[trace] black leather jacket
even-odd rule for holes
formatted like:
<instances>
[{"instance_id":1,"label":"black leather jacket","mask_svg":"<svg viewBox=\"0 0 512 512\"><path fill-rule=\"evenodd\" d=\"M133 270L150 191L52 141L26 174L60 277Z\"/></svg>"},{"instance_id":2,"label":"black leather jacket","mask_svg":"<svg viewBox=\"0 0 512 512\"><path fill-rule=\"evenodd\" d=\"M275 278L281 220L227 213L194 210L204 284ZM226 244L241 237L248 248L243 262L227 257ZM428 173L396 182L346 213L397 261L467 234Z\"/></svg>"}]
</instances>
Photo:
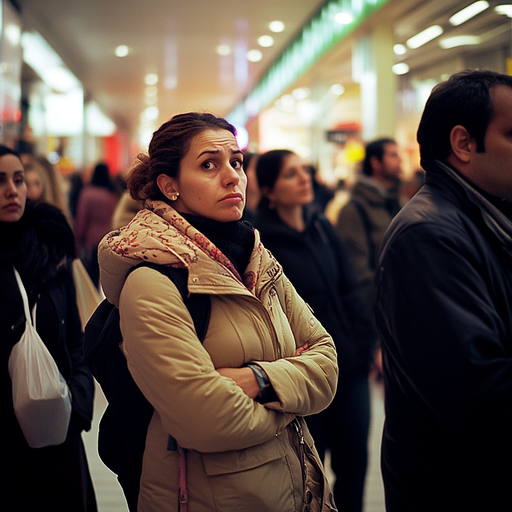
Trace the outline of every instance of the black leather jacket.
<instances>
[{"instance_id":1,"label":"black leather jacket","mask_svg":"<svg viewBox=\"0 0 512 512\"><path fill-rule=\"evenodd\" d=\"M382 469L386 492L387 511L485 511L512 510L512 292L511 222L497 209L489 216L488 201L475 199L469 184L438 162L429 162L427 166L426 183L418 194L404 207L391 224L382 245L376 278L375 316L383 351L386 400L386 415L382 451Z\"/></svg>"}]
</instances>

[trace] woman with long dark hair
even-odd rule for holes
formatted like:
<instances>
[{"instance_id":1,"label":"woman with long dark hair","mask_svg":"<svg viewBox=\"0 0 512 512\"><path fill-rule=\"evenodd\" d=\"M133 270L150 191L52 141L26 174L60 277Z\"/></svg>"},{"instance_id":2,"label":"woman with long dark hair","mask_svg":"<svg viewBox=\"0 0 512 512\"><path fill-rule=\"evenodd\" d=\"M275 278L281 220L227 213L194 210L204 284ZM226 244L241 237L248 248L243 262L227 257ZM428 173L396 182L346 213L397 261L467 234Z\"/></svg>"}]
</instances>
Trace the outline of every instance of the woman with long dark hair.
<instances>
[{"instance_id":1,"label":"woman with long dark hair","mask_svg":"<svg viewBox=\"0 0 512 512\"><path fill-rule=\"evenodd\" d=\"M93 379L83 360L83 334L77 307L72 272L72 264L75 254L75 244L72 230L61 211L51 204L26 202L27 190L24 178L24 169L18 154L7 147L0 145L0 329L2 367L1 388L2 420L1 453L5 470L1 479L2 502L11 510L26 512L36 510L96 512L96 502L80 432L90 429L93 409L94 384ZM25 329L25 317L21 291L17 283L14 268L19 273L27 293L31 312L36 303L36 330L53 357L70 390L72 411L66 439L63 444L41 448L30 448L16 419L13 405L12 384L8 370L8 361L13 347L20 339Z\"/></svg>"},{"instance_id":2,"label":"woman with long dark hair","mask_svg":"<svg viewBox=\"0 0 512 512\"><path fill-rule=\"evenodd\" d=\"M298 155L291 151L285 149L270 151L259 156L256 168L258 183L262 193L255 222L265 245L282 265L285 273L299 293L334 339L338 354L339 373L337 394L329 407L319 414L306 418L321 458L329 448L331 455L331 466L336 476L334 495L340 510L351 512L361 512L363 504L363 493L367 462L367 446L370 412L368 375L376 338L368 309L362 299L348 255L343 244L330 223L319 210L311 205L313 198L312 175Z\"/></svg>"}]
</instances>

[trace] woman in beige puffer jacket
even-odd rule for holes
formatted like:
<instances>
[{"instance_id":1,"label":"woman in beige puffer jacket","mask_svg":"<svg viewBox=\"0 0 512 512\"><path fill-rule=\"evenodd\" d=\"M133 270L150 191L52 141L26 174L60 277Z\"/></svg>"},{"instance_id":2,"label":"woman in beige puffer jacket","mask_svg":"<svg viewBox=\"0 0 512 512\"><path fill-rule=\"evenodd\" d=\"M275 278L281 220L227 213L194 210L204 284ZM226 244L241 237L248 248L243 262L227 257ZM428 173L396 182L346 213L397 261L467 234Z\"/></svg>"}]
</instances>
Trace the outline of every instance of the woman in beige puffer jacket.
<instances>
[{"instance_id":1,"label":"woman in beige puffer jacket","mask_svg":"<svg viewBox=\"0 0 512 512\"><path fill-rule=\"evenodd\" d=\"M178 511L179 452L167 449L170 435L186 453L186 474L189 512L301 512L305 510L336 510L311 438L301 417L322 411L334 397L337 379L336 355L333 341L285 277L279 264L259 242L259 233L240 220L245 188L245 176L241 170L234 132L226 121L206 114L182 114L162 126L153 136L148 158L142 156L128 179L132 196L142 189L149 202L126 227L104 237L99 252L102 285L107 298L119 307L124 351L134 380L155 409L147 434L138 510L142 512ZM211 315L203 344L199 341L190 315L174 282L149 267L132 268L145 261L188 269L188 293L210 295ZM157 165L158 148L172 146L181 133L183 150L177 171ZM153 180L166 201L150 188ZM185 132L183 125L196 127Z\"/></svg>"}]
</instances>

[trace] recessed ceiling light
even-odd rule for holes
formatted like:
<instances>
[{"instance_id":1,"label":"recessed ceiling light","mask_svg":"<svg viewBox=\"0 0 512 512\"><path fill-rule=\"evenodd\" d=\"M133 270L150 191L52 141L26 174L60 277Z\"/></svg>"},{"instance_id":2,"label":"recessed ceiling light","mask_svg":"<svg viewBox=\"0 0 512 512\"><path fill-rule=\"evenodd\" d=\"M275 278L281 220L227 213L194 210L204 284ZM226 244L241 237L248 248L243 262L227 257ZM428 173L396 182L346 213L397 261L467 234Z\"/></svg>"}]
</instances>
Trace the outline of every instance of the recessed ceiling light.
<instances>
[{"instance_id":1,"label":"recessed ceiling light","mask_svg":"<svg viewBox=\"0 0 512 512\"><path fill-rule=\"evenodd\" d=\"M283 32L285 27L283 22L279 21L275 20L277 21L272 21L269 25L270 30L275 33L278 33Z\"/></svg>"},{"instance_id":2,"label":"recessed ceiling light","mask_svg":"<svg viewBox=\"0 0 512 512\"><path fill-rule=\"evenodd\" d=\"M393 73L397 75L401 75L405 74L409 72L409 66L405 63L401 62L403 63L398 63L392 66L392 69Z\"/></svg>"},{"instance_id":3,"label":"recessed ceiling light","mask_svg":"<svg viewBox=\"0 0 512 512\"><path fill-rule=\"evenodd\" d=\"M155 73L150 73L146 75L145 80L146 85L156 85L158 82L158 75Z\"/></svg>"},{"instance_id":4,"label":"recessed ceiling light","mask_svg":"<svg viewBox=\"0 0 512 512\"><path fill-rule=\"evenodd\" d=\"M505 15L512 18L512 5L510 4L502 4L504 5L499 5L494 8L495 12L502 15Z\"/></svg>"},{"instance_id":5,"label":"recessed ceiling light","mask_svg":"<svg viewBox=\"0 0 512 512\"><path fill-rule=\"evenodd\" d=\"M226 56L230 54L231 52L231 48L229 45L225 44L222 44L217 47L217 53L222 56Z\"/></svg>"},{"instance_id":6,"label":"recessed ceiling light","mask_svg":"<svg viewBox=\"0 0 512 512\"><path fill-rule=\"evenodd\" d=\"M310 93L310 90L306 87L299 87L301 88L297 88L292 91L292 95L296 100L300 101L305 99L309 97Z\"/></svg>"},{"instance_id":7,"label":"recessed ceiling light","mask_svg":"<svg viewBox=\"0 0 512 512\"><path fill-rule=\"evenodd\" d=\"M407 50L406 46L402 44L396 44L393 46L393 50L396 56L397 55L402 55L406 54Z\"/></svg>"},{"instance_id":8,"label":"recessed ceiling light","mask_svg":"<svg viewBox=\"0 0 512 512\"><path fill-rule=\"evenodd\" d=\"M274 42L274 39L269 35L263 35L258 38L258 44L262 47L269 47L273 46Z\"/></svg>"},{"instance_id":9,"label":"recessed ceiling light","mask_svg":"<svg viewBox=\"0 0 512 512\"><path fill-rule=\"evenodd\" d=\"M158 119L159 111L158 107L154 106L148 106L144 111L144 117L149 120L154 120Z\"/></svg>"},{"instance_id":10,"label":"recessed ceiling light","mask_svg":"<svg viewBox=\"0 0 512 512\"><path fill-rule=\"evenodd\" d=\"M444 49L448 49L462 46L471 45L478 45L480 42L480 37L472 35L461 35L459 36L455 36L443 39L439 41L440 46Z\"/></svg>"},{"instance_id":11,"label":"recessed ceiling light","mask_svg":"<svg viewBox=\"0 0 512 512\"><path fill-rule=\"evenodd\" d=\"M443 28L439 25L434 25L429 27L421 32L412 37L406 41L407 46L412 49L416 49L422 46L430 41L434 39L443 33Z\"/></svg>"},{"instance_id":12,"label":"recessed ceiling light","mask_svg":"<svg viewBox=\"0 0 512 512\"><path fill-rule=\"evenodd\" d=\"M345 91L345 88L340 84L333 84L330 88L329 90L333 95L338 96L342 95Z\"/></svg>"},{"instance_id":13,"label":"recessed ceiling light","mask_svg":"<svg viewBox=\"0 0 512 512\"><path fill-rule=\"evenodd\" d=\"M119 45L115 50L115 55L118 57L124 57L128 55L129 51L128 47L125 45Z\"/></svg>"},{"instance_id":14,"label":"recessed ceiling light","mask_svg":"<svg viewBox=\"0 0 512 512\"><path fill-rule=\"evenodd\" d=\"M254 49L248 51L246 57L247 55L247 60L251 62L257 62L261 61L262 57L262 54L260 50Z\"/></svg>"},{"instance_id":15,"label":"recessed ceiling light","mask_svg":"<svg viewBox=\"0 0 512 512\"><path fill-rule=\"evenodd\" d=\"M353 18L352 14L344 12L340 12L335 15L335 21L340 24L345 25L347 25L353 22Z\"/></svg>"},{"instance_id":16,"label":"recessed ceiling light","mask_svg":"<svg viewBox=\"0 0 512 512\"><path fill-rule=\"evenodd\" d=\"M484 0L479 0L459 11L449 18L449 22L454 26L458 26L462 24L475 16L489 7L489 3Z\"/></svg>"}]
</instances>

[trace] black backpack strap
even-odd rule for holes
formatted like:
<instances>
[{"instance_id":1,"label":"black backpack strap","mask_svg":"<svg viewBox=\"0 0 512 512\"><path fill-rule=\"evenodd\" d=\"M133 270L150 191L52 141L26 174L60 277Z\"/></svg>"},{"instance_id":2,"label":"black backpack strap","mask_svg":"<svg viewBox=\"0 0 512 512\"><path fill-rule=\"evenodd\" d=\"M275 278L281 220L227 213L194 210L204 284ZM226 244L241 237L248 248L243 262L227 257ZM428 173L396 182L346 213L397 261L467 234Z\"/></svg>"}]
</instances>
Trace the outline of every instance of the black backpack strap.
<instances>
[{"instance_id":1,"label":"black backpack strap","mask_svg":"<svg viewBox=\"0 0 512 512\"><path fill-rule=\"evenodd\" d=\"M160 265L148 262L139 265L133 269L143 266L149 267L157 271L171 279L179 290L185 304L191 315L197 335L200 341L203 343L210 320L211 306L211 302L209 294L189 294L188 289L188 269L184 268L177 268L169 266Z\"/></svg>"}]
</instances>

